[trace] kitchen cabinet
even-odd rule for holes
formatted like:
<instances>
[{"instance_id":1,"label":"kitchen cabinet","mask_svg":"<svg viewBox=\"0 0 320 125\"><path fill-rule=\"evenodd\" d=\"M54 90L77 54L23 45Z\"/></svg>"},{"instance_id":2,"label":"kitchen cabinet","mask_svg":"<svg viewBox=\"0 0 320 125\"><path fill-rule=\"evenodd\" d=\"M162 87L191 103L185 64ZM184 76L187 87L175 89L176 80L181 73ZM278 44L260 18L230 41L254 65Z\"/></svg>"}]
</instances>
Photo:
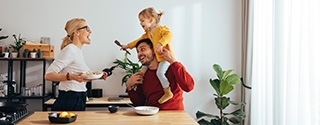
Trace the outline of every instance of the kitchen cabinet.
<instances>
[{"instance_id":1,"label":"kitchen cabinet","mask_svg":"<svg viewBox=\"0 0 320 125\"><path fill-rule=\"evenodd\" d=\"M8 65L7 66L8 70L7 72L8 76L7 83L7 95L4 97L0 97L0 99L9 101L7 102L18 102L25 103L26 101L26 99L41 99L42 101L42 110L44 110L44 102L45 102L51 98L51 94L50 93L46 93L46 86L44 77L46 70L46 65L47 63L51 63L53 60L54 59L42 58L4 58L0 57L0 61L6 61ZM22 89L20 88L26 87L26 72L27 64L30 63L37 62L35 61L43 63L42 64L42 95L37 95L23 96L22 93ZM19 83L15 83L18 84L15 86L19 88L14 88L13 83L14 83L13 78L13 72L14 62L16 62L20 63L19 79ZM5 65L1 65L0 67L4 69ZM15 90L16 89L16 92L14 92Z\"/></svg>"}]
</instances>

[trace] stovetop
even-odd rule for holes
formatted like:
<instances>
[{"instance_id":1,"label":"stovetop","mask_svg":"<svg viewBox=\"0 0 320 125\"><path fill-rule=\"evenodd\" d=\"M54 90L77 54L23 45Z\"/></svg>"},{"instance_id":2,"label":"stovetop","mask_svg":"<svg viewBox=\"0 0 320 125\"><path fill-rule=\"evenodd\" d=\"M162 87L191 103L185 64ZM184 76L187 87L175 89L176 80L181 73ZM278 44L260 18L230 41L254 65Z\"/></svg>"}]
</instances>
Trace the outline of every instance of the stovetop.
<instances>
[{"instance_id":1,"label":"stovetop","mask_svg":"<svg viewBox=\"0 0 320 125\"><path fill-rule=\"evenodd\" d=\"M0 124L3 125L14 125L19 122L19 121L32 114L34 113L32 111L28 111L27 108L24 109L12 112L1 112L0 110Z\"/></svg>"}]
</instances>

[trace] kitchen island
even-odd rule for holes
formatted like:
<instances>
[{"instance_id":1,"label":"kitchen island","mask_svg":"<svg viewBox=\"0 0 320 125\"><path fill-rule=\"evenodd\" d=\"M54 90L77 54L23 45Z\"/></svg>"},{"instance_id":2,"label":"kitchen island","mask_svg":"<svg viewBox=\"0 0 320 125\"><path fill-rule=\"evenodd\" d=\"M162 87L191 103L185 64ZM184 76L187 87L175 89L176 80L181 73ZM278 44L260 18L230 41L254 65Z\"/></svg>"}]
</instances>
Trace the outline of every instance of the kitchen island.
<instances>
[{"instance_id":1,"label":"kitchen island","mask_svg":"<svg viewBox=\"0 0 320 125\"><path fill-rule=\"evenodd\" d=\"M77 119L73 122L68 124L74 125L78 124L79 125L115 125L128 125L126 124L135 125L143 125L141 124L150 125L198 125L198 124L187 112L179 110L161 110L156 114L149 116L144 116L136 114L136 112L131 108L126 107L128 108L121 107L118 112L114 113L110 113L108 110L98 111L71 111L76 114L77 114ZM16 124L19 125L51 125L55 123L50 123L49 119L48 118L48 113L53 112L51 111L49 112L35 112L21 121Z\"/></svg>"},{"instance_id":2,"label":"kitchen island","mask_svg":"<svg viewBox=\"0 0 320 125\"><path fill-rule=\"evenodd\" d=\"M132 103L129 98L124 98L120 100L110 100L108 99L113 97L109 97L105 96L104 97L98 98L93 98L86 102L86 107L106 107L110 105L118 105L123 107L127 107L128 105L126 104L132 104ZM44 108L45 110L43 111L47 111L49 107L50 109L55 101L55 99L50 99L44 103Z\"/></svg>"}]
</instances>

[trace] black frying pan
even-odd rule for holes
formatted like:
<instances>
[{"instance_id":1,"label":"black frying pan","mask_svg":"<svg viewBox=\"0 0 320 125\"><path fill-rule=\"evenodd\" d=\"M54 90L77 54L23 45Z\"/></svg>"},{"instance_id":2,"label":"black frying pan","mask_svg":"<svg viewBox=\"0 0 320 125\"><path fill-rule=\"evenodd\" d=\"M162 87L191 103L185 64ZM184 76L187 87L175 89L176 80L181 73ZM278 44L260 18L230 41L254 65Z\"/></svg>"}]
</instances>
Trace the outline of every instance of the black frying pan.
<instances>
[{"instance_id":1,"label":"black frying pan","mask_svg":"<svg viewBox=\"0 0 320 125\"><path fill-rule=\"evenodd\" d=\"M25 109L28 104L21 103L15 102L0 102L0 112L13 112L19 110Z\"/></svg>"}]
</instances>

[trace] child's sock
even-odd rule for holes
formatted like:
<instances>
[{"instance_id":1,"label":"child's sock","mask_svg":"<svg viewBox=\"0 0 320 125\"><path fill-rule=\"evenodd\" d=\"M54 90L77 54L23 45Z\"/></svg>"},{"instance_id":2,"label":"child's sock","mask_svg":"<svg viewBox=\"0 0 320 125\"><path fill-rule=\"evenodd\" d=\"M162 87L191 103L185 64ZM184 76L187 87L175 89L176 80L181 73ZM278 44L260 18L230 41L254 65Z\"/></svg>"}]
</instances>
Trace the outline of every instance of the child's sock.
<instances>
[{"instance_id":1,"label":"child's sock","mask_svg":"<svg viewBox=\"0 0 320 125\"><path fill-rule=\"evenodd\" d=\"M173 97L173 93L171 92L171 88L169 87L165 87L167 88L163 88L164 94L158 101L161 105L162 104L164 103Z\"/></svg>"}]
</instances>

